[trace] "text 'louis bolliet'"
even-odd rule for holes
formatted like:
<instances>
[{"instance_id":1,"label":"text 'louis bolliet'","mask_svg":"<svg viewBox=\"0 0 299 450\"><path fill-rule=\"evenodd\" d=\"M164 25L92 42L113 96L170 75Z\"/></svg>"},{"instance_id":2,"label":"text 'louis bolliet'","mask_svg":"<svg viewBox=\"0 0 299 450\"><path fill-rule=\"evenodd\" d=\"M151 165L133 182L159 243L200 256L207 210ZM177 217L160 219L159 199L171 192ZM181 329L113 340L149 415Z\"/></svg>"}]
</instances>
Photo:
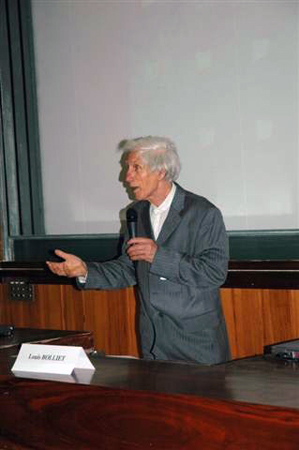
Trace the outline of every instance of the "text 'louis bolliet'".
<instances>
[{"instance_id":1,"label":"text 'louis bolliet'","mask_svg":"<svg viewBox=\"0 0 299 450\"><path fill-rule=\"evenodd\" d=\"M28 357L28 359L40 360L57 361L64 361L66 357L66 355L52 354L41 354L43 355L37 354L32 354L30 353Z\"/></svg>"}]
</instances>

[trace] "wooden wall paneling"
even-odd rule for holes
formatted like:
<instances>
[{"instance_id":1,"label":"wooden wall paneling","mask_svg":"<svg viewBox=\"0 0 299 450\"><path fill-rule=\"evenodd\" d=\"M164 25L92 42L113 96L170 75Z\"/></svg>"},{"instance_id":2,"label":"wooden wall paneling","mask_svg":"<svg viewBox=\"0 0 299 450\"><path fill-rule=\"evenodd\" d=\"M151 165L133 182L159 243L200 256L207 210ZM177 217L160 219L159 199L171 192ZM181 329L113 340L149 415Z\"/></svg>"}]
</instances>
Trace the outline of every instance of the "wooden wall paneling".
<instances>
[{"instance_id":1,"label":"wooden wall paneling","mask_svg":"<svg viewBox=\"0 0 299 450\"><path fill-rule=\"evenodd\" d=\"M289 292L290 298L289 300L292 306L291 313L291 319L293 324L292 330L293 334L292 338L299 339L299 291L295 290L293 290Z\"/></svg>"},{"instance_id":2,"label":"wooden wall paneling","mask_svg":"<svg viewBox=\"0 0 299 450\"><path fill-rule=\"evenodd\" d=\"M0 283L0 323L3 324L8 322L7 317L7 313L8 309L5 304L5 295L6 297L5 289L5 285Z\"/></svg>"},{"instance_id":3,"label":"wooden wall paneling","mask_svg":"<svg viewBox=\"0 0 299 450\"><path fill-rule=\"evenodd\" d=\"M295 339L299 337L299 292L294 290L262 290L263 300L263 306L262 315L264 322L264 340L265 346L274 342L279 342L292 339Z\"/></svg>"},{"instance_id":4,"label":"wooden wall paneling","mask_svg":"<svg viewBox=\"0 0 299 450\"><path fill-rule=\"evenodd\" d=\"M64 323L62 301L62 286L58 285L53 285L49 286L43 285L34 285L35 295L35 300L31 303L29 307L32 311L31 313L34 318L34 321L38 322L39 327L43 328L56 329L64 329Z\"/></svg>"},{"instance_id":5,"label":"wooden wall paneling","mask_svg":"<svg viewBox=\"0 0 299 450\"><path fill-rule=\"evenodd\" d=\"M61 301L61 285L55 285L48 286L40 285L34 285L34 301L12 301L9 297L9 285L3 284L4 294L1 302L3 307L6 311L6 321L18 327L46 328L55 329L63 329L63 323Z\"/></svg>"},{"instance_id":6,"label":"wooden wall paneling","mask_svg":"<svg viewBox=\"0 0 299 450\"><path fill-rule=\"evenodd\" d=\"M128 330L129 354L140 357L141 355L141 350L139 336L139 309L140 309L138 293L135 287L127 291L127 316L131 322L131 326Z\"/></svg>"},{"instance_id":7,"label":"wooden wall paneling","mask_svg":"<svg viewBox=\"0 0 299 450\"><path fill-rule=\"evenodd\" d=\"M230 345L231 355L234 359L238 353L238 347L236 329L236 323L235 310L233 306L233 303L231 299L231 294L230 289L221 289L220 293L221 297L222 307L225 318L228 335Z\"/></svg>"},{"instance_id":8,"label":"wooden wall paneling","mask_svg":"<svg viewBox=\"0 0 299 450\"><path fill-rule=\"evenodd\" d=\"M232 357L236 358L263 353L263 346L264 326L262 314L262 290L252 289L222 289L222 298L224 313L227 318L228 333L231 346Z\"/></svg>"},{"instance_id":9,"label":"wooden wall paneling","mask_svg":"<svg viewBox=\"0 0 299 450\"><path fill-rule=\"evenodd\" d=\"M134 288L109 291L79 291L71 285L34 285L35 297L33 302L13 301L9 299L9 285L0 283L0 323L11 323L17 327L22 327L71 330L85 330L94 332L95 348L102 350L107 354L140 356L136 331L136 317L138 306ZM221 290L222 303L227 326L233 359L262 353L264 346L276 342L293 339L299 339L299 290L237 289L225 288Z\"/></svg>"},{"instance_id":10,"label":"wooden wall paneling","mask_svg":"<svg viewBox=\"0 0 299 450\"><path fill-rule=\"evenodd\" d=\"M95 347L99 350L104 350L106 354L139 356L137 345L135 329L136 302L133 288L108 291L83 291L85 318L85 329L94 331Z\"/></svg>"},{"instance_id":11,"label":"wooden wall paneling","mask_svg":"<svg viewBox=\"0 0 299 450\"><path fill-rule=\"evenodd\" d=\"M82 292L75 288L71 285L62 285L61 288L61 298L62 300L61 305L62 311L63 329L70 330L80 330L92 331L86 329L85 324L85 315L83 297Z\"/></svg>"},{"instance_id":12,"label":"wooden wall paneling","mask_svg":"<svg viewBox=\"0 0 299 450\"><path fill-rule=\"evenodd\" d=\"M2 314L1 314L3 322L2 323L12 324L19 327L30 326L28 323L28 316L30 317L28 306L25 302L21 302L11 301L9 297L9 284L2 284L1 308Z\"/></svg>"},{"instance_id":13,"label":"wooden wall paneling","mask_svg":"<svg viewBox=\"0 0 299 450\"><path fill-rule=\"evenodd\" d=\"M69 330L85 330L94 332L95 347L100 350L104 350L106 354L114 354L139 356L135 328L136 304L134 288L111 291L80 291L69 285L34 285L34 301L29 302L9 300L8 292L9 288L8 284L0 284L0 323L10 323L17 327L22 327Z\"/></svg>"},{"instance_id":14,"label":"wooden wall paneling","mask_svg":"<svg viewBox=\"0 0 299 450\"><path fill-rule=\"evenodd\" d=\"M299 339L299 290L240 289L222 289L221 291L223 308L226 320L233 359L263 353L264 347L266 345L293 339Z\"/></svg>"}]
</instances>

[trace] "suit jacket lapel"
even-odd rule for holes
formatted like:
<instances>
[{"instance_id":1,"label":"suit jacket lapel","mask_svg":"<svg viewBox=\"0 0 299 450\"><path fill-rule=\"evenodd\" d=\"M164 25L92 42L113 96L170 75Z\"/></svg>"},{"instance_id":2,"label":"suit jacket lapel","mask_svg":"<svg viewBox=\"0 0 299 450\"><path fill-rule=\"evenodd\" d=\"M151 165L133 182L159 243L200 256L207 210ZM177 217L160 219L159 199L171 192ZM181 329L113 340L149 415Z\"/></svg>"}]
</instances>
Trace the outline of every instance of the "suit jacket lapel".
<instances>
[{"instance_id":1,"label":"suit jacket lapel","mask_svg":"<svg viewBox=\"0 0 299 450\"><path fill-rule=\"evenodd\" d=\"M137 235L140 237L148 237L153 239L153 233L151 225L149 209L151 204L147 201L145 201L143 207L140 212L140 227Z\"/></svg>"},{"instance_id":2,"label":"suit jacket lapel","mask_svg":"<svg viewBox=\"0 0 299 450\"><path fill-rule=\"evenodd\" d=\"M181 221L181 211L183 210L185 201L185 193L183 189L176 183L176 192L166 219L163 225L157 240L157 244L163 244L170 235L177 227Z\"/></svg>"}]
</instances>

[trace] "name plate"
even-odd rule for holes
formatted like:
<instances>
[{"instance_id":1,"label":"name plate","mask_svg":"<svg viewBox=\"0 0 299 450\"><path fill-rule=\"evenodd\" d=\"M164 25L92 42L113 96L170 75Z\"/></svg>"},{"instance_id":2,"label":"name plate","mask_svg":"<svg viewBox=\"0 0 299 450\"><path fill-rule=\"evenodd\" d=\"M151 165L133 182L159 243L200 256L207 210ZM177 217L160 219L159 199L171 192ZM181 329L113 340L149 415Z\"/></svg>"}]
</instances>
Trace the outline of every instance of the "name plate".
<instances>
[{"instance_id":1,"label":"name plate","mask_svg":"<svg viewBox=\"0 0 299 450\"><path fill-rule=\"evenodd\" d=\"M48 374L71 375L74 369L88 369L94 371L95 369L92 363L91 363L82 347L34 344L22 344L22 345L16 360L11 370L17 375L20 372L25 374L28 373L38 374L36 373Z\"/></svg>"}]
</instances>

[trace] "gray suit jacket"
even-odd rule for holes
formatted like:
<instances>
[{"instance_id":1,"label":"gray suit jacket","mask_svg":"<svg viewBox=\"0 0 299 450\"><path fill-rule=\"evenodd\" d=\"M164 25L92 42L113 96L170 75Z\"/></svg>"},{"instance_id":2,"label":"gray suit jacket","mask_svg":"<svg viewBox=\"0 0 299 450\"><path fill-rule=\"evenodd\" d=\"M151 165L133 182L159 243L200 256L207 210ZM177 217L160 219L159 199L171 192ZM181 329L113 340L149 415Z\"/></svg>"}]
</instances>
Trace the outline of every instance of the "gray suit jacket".
<instances>
[{"instance_id":1,"label":"gray suit jacket","mask_svg":"<svg viewBox=\"0 0 299 450\"><path fill-rule=\"evenodd\" d=\"M221 213L215 206L206 199L184 190L177 184L177 190L167 217L157 240L158 248L152 264L140 260L134 265L125 252L116 260L103 263L88 263L88 277L85 289L115 289L137 284L140 298L140 329L141 345L144 357L157 359L194 361L207 364L218 363L229 359L229 347L219 294L219 287L225 282L228 259L228 241ZM153 238L149 214L149 201L139 201L134 206L138 215L137 236Z\"/></svg>"}]
</instances>

